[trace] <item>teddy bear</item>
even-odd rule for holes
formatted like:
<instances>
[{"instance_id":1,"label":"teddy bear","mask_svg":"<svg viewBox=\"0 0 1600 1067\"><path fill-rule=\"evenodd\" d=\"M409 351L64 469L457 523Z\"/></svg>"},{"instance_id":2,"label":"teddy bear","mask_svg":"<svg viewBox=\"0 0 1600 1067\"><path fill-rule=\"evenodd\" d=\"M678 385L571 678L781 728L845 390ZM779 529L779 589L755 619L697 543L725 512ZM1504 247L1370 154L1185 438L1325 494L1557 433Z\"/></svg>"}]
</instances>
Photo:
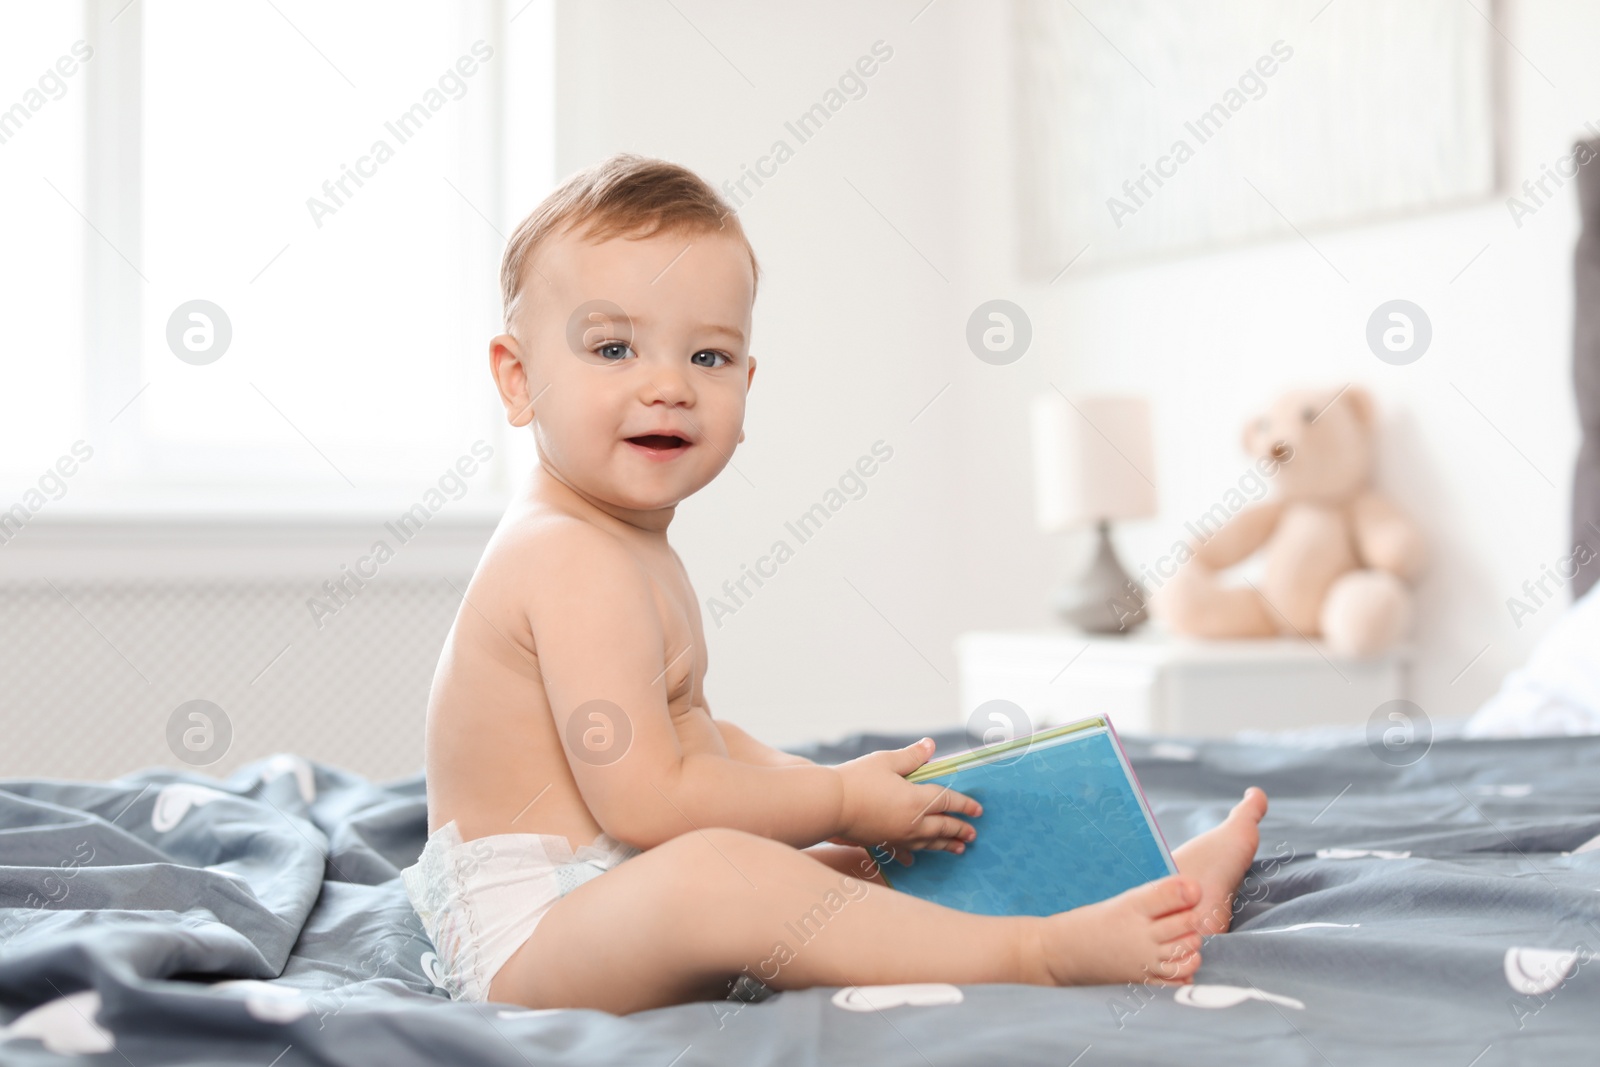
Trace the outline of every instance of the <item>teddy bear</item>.
<instances>
[{"instance_id":1,"label":"teddy bear","mask_svg":"<svg viewBox=\"0 0 1600 1067\"><path fill-rule=\"evenodd\" d=\"M1424 541L1412 520L1371 486L1375 434L1373 401L1365 389L1352 385L1336 390L1299 390L1284 395L1243 428L1243 448L1256 459L1256 469L1276 484L1277 494L1253 506L1220 503L1186 529L1193 537L1175 573L1151 598L1152 612L1175 634L1212 638L1243 638L1285 635L1324 638L1331 652L1350 657L1370 657L1391 648L1407 634L1414 609L1409 584L1424 567ZM1264 549L1264 569L1258 582L1225 583L1219 573Z\"/></svg>"}]
</instances>

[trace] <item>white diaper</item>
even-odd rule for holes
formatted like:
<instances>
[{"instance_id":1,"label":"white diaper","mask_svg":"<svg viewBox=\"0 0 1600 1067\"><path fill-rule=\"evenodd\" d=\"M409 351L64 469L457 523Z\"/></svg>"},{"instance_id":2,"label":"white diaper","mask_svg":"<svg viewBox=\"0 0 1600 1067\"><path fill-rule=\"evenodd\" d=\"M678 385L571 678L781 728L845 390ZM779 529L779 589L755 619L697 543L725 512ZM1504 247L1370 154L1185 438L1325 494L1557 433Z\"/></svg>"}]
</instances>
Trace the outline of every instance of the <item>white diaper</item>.
<instances>
[{"instance_id":1,"label":"white diaper","mask_svg":"<svg viewBox=\"0 0 1600 1067\"><path fill-rule=\"evenodd\" d=\"M590 879L639 854L639 850L602 833L591 843L574 850L565 836L537 834L501 834L464 841L453 819L430 836L416 864L401 871L406 892L438 954L443 986L454 1000L486 1001L491 980L528 937L557 900Z\"/></svg>"}]
</instances>

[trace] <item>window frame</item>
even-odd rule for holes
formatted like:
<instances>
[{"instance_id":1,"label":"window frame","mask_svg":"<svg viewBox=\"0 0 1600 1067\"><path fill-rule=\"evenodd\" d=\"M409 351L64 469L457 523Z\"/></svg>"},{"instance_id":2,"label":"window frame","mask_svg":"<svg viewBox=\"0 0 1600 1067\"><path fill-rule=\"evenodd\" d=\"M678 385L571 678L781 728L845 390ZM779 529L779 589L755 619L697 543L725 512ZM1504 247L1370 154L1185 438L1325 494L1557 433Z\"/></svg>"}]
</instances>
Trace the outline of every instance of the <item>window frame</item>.
<instances>
[{"instance_id":1,"label":"window frame","mask_svg":"<svg viewBox=\"0 0 1600 1067\"><path fill-rule=\"evenodd\" d=\"M143 397L143 345L152 330L143 313L143 214L143 68L146 54L142 5L121 0L84 0L84 32L95 48L95 63L86 65L84 215L93 228L84 227L83 422L96 450L96 477L50 508L55 516L72 522L100 518L115 523L137 514L173 521L226 519L266 513L332 520L369 518L405 509L431 481L414 468L353 490L342 480L297 479L289 471L290 447L218 445L225 462L192 465L182 459L194 446L156 440L131 413ZM529 189L535 203L555 184L554 0L509 0L484 0L458 8L465 41L483 39L495 47L498 62L484 65L479 75L488 103L468 113L470 143L483 146L473 165L463 168L461 195L500 219L514 219L533 206L507 197L508 189ZM495 418L477 436L495 449L465 497L448 508L465 519L486 519L502 511L516 476L534 461L531 440L513 440L503 419ZM497 225L484 216L484 225L464 230L459 251L469 261L497 267L508 224ZM499 291L464 293L476 320L499 322ZM255 479L243 485L224 475L236 462ZM518 144L507 143L510 129L518 130Z\"/></svg>"}]
</instances>

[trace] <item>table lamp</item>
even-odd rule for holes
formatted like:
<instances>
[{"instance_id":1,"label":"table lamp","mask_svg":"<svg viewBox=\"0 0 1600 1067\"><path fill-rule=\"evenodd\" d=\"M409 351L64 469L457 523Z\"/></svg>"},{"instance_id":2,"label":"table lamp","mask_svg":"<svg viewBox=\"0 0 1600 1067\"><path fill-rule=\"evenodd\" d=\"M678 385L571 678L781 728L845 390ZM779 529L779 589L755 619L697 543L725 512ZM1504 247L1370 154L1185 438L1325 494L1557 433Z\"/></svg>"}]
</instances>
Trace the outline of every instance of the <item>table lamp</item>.
<instances>
[{"instance_id":1,"label":"table lamp","mask_svg":"<svg viewBox=\"0 0 1600 1067\"><path fill-rule=\"evenodd\" d=\"M1059 616L1071 626L1093 633L1126 633L1147 620L1143 594L1118 561L1110 539L1110 522L1155 517L1157 509L1149 403L1142 397L1108 396L1067 396L1054 391L1034 398L1031 415L1034 455L1037 522L1043 532L1056 533L1093 525L1097 530L1097 543L1092 560L1081 574L1064 582L1055 594L1054 605Z\"/></svg>"}]
</instances>

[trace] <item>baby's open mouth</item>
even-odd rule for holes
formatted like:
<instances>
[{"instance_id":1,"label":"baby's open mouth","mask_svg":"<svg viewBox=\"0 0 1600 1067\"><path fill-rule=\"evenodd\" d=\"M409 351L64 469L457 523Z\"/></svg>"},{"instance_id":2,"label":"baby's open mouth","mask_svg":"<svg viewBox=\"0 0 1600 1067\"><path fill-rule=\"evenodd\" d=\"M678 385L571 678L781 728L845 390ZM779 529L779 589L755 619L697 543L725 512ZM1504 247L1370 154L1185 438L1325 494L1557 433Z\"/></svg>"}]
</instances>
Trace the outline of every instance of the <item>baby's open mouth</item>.
<instances>
[{"instance_id":1,"label":"baby's open mouth","mask_svg":"<svg viewBox=\"0 0 1600 1067\"><path fill-rule=\"evenodd\" d=\"M674 435L649 434L628 438L628 442L636 446L653 451L669 451L688 447L689 441Z\"/></svg>"}]
</instances>

